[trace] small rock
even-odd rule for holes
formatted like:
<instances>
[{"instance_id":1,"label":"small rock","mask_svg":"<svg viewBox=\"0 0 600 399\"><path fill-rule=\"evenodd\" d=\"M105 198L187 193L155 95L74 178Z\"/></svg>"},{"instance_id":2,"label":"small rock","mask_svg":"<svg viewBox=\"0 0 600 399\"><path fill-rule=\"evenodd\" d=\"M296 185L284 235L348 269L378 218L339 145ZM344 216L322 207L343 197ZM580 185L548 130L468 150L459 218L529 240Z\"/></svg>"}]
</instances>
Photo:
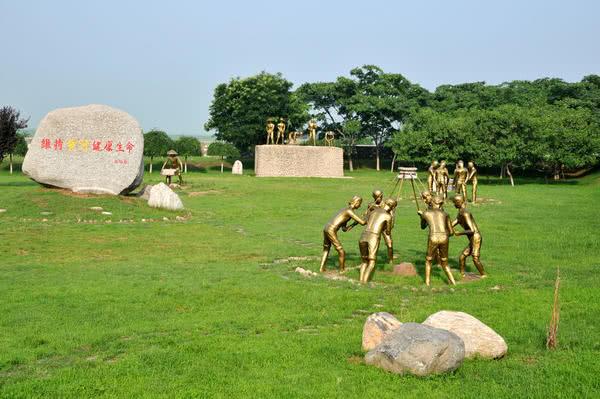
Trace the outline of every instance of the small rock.
<instances>
[{"instance_id":1,"label":"small rock","mask_svg":"<svg viewBox=\"0 0 600 399\"><path fill-rule=\"evenodd\" d=\"M44 222L47 222L49 220L45 218L40 221Z\"/></svg>"},{"instance_id":2,"label":"small rock","mask_svg":"<svg viewBox=\"0 0 600 399\"><path fill-rule=\"evenodd\" d=\"M53 213L48 211L44 211L40 212L40 214L45 216L50 215L54 214Z\"/></svg>"},{"instance_id":3,"label":"small rock","mask_svg":"<svg viewBox=\"0 0 600 399\"><path fill-rule=\"evenodd\" d=\"M364 357L367 364L376 366L388 371L399 374L410 373L419 376L449 372L455 370L462 364L465 354L464 344L460 337L449 331L415 323L404 323L386 336L380 345L368 352Z\"/></svg>"},{"instance_id":4,"label":"small rock","mask_svg":"<svg viewBox=\"0 0 600 399\"><path fill-rule=\"evenodd\" d=\"M139 197L147 201L150 197L151 191L153 187L153 185L145 185L136 195Z\"/></svg>"},{"instance_id":5,"label":"small rock","mask_svg":"<svg viewBox=\"0 0 600 399\"><path fill-rule=\"evenodd\" d=\"M498 291L502 288L501 287L497 285L495 286L490 288L490 290L494 291Z\"/></svg>"},{"instance_id":6,"label":"small rock","mask_svg":"<svg viewBox=\"0 0 600 399\"><path fill-rule=\"evenodd\" d=\"M141 221L142 222L146 222L146 219L142 218Z\"/></svg>"},{"instance_id":7,"label":"small rock","mask_svg":"<svg viewBox=\"0 0 600 399\"><path fill-rule=\"evenodd\" d=\"M6 209L0 209L0 213L3 213L7 211Z\"/></svg>"},{"instance_id":8,"label":"small rock","mask_svg":"<svg viewBox=\"0 0 600 399\"><path fill-rule=\"evenodd\" d=\"M163 217L162 220L165 221L169 221L169 218L167 217Z\"/></svg>"},{"instance_id":9,"label":"small rock","mask_svg":"<svg viewBox=\"0 0 600 399\"><path fill-rule=\"evenodd\" d=\"M402 325L402 323L389 313L385 312L379 312L370 315L367 319L363 327L362 344L362 348L364 351L368 351L378 346L389 333Z\"/></svg>"},{"instance_id":10,"label":"small rock","mask_svg":"<svg viewBox=\"0 0 600 399\"><path fill-rule=\"evenodd\" d=\"M447 311L441 311L429 316L422 324L447 330L452 332L459 336L463 341L465 345L465 355L468 359L477 356L487 358L499 358L504 356L507 352L508 348L506 343L503 338L488 326L469 314L463 312Z\"/></svg>"},{"instance_id":11,"label":"small rock","mask_svg":"<svg viewBox=\"0 0 600 399\"><path fill-rule=\"evenodd\" d=\"M180 216L176 216L176 220L179 221L184 221L187 219L184 217Z\"/></svg>"},{"instance_id":12,"label":"small rock","mask_svg":"<svg viewBox=\"0 0 600 399\"><path fill-rule=\"evenodd\" d=\"M101 214L106 215L112 215L112 212L104 211L102 211Z\"/></svg>"},{"instance_id":13,"label":"small rock","mask_svg":"<svg viewBox=\"0 0 600 399\"><path fill-rule=\"evenodd\" d=\"M98 206L92 206L94 207L90 207L89 209L95 211L103 211L103 208Z\"/></svg>"},{"instance_id":14,"label":"small rock","mask_svg":"<svg viewBox=\"0 0 600 399\"><path fill-rule=\"evenodd\" d=\"M395 265L393 270L393 274L403 276L417 276L417 271L415 267L412 263L406 262L402 262L401 264Z\"/></svg>"},{"instance_id":15,"label":"small rock","mask_svg":"<svg viewBox=\"0 0 600 399\"><path fill-rule=\"evenodd\" d=\"M295 272L299 273L302 275L306 277L313 277L318 275L318 274L309 270L304 269L300 267L295 268Z\"/></svg>"},{"instance_id":16,"label":"small rock","mask_svg":"<svg viewBox=\"0 0 600 399\"><path fill-rule=\"evenodd\" d=\"M153 187L151 191L149 201L148 199L148 204L150 207L161 208L171 210L180 210L184 209L183 204L181 200L178 195L174 192L165 184L161 182Z\"/></svg>"}]
</instances>

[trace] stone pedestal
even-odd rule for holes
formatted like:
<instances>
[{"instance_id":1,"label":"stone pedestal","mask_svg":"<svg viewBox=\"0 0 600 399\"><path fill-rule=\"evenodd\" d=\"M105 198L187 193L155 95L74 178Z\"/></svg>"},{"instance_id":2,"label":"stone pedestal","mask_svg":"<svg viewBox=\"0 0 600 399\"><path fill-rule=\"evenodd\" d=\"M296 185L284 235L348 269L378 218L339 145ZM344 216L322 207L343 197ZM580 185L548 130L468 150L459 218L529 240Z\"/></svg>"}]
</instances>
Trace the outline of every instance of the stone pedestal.
<instances>
[{"instance_id":1,"label":"stone pedestal","mask_svg":"<svg viewBox=\"0 0 600 399\"><path fill-rule=\"evenodd\" d=\"M259 145L255 147L255 173L257 177L319 177L340 178L344 177L343 168L343 149L336 147L293 145Z\"/></svg>"}]
</instances>

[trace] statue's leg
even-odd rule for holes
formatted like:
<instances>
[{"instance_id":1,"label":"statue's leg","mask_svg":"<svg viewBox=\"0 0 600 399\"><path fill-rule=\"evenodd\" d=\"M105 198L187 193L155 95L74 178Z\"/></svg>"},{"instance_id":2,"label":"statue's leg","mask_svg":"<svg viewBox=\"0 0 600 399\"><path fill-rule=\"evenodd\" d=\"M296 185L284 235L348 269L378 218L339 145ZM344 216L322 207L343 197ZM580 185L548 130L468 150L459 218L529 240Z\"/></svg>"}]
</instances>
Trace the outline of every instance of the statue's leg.
<instances>
[{"instance_id":1,"label":"statue's leg","mask_svg":"<svg viewBox=\"0 0 600 399\"><path fill-rule=\"evenodd\" d=\"M480 260L480 251L481 247L482 239L480 234L475 234L471 240L471 245L472 251L473 261L480 274L483 278L487 277L486 273L485 273L483 265Z\"/></svg>"},{"instance_id":2,"label":"statue's leg","mask_svg":"<svg viewBox=\"0 0 600 399\"><path fill-rule=\"evenodd\" d=\"M477 182L473 182L472 187L472 202L475 203L476 203L477 197Z\"/></svg>"},{"instance_id":3,"label":"statue's leg","mask_svg":"<svg viewBox=\"0 0 600 399\"><path fill-rule=\"evenodd\" d=\"M438 252L437 247L429 238L428 243L428 244L425 263L425 284L430 287L430 278L432 262L434 255Z\"/></svg>"},{"instance_id":4,"label":"statue's leg","mask_svg":"<svg viewBox=\"0 0 600 399\"><path fill-rule=\"evenodd\" d=\"M366 269L368 265L368 243L363 241L359 241L359 248L361 255L362 262L360 265L359 281L362 283L364 282L364 277L366 273Z\"/></svg>"},{"instance_id":5,"label":"statue's leg","mask_svg":"<svg viewBox=\"0 0 600 399\"><path fill-rule=\"evenodd\" d=\"M326 262L330 251L331 245L331 241L329 240L327 232L324 232L323 251L320 266L320 272L322 272L326 271Z\"/></svg>"},{"instance_id":6,"label":"statue's leg","mask_svg":"<svg viewBox=\"0 0 600 399\"><path fill-rule=\"evenodd\" d=\"M442 268L446 274L449 281L451 285L456 285L455 281L448 264L448 255L449 243L447 239L445 242L439 244L441 261Z\"/></svg>"},{"instance_id":7,"label":"statue's leg","mask_svg":"<svg viewBox=\"0 0 600 399\"><path fill-rule=\"evenodd\" d=\"M339 258L339 264L340 264L339 268L340 272L345 272L345 252L342 247L338 250Z\"/></svg>"},{"instance_id":8,"label":"statue's leg","mask_svg":"<svg viewBox=\"0 0 600 399\"><path fill-rule=\"evenodd\" d=\"M393 263L394 258L393 249L393 244L392 237L384 232L383 235L384 240L387 248L388 258L389 263Z\"/></svg>"},{"instance_id":9,"label":"statue's leg","mask_svg":"<svg viewBox=\"0 0 600 399\"><path fill-rule=\"evenodd\" d=\"M376 263L375 259L369 259L368 261L368 265L366 271L363 282L366 283L370 280L372 274L375 267L375 263Z\"/></svg>"},{"instance_id":10,"label":"statue's leg","mask_svg":"<svg viewBox=\"0 0 600 399\"><path fill-rule=\"evenodd\" d=\"M463 251L459 257L459 261L460 271L461 276L464 277L465 275L466 258L471 255L471 245L469 244Z\"/></svg>"}]
</instances>

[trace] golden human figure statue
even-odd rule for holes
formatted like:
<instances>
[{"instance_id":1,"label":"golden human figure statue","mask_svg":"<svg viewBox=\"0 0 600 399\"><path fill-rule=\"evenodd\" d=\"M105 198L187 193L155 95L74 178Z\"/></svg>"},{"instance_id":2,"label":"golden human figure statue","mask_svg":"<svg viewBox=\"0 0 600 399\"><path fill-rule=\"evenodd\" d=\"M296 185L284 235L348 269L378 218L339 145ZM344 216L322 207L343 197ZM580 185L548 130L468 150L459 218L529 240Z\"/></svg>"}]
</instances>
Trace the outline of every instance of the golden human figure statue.
<instances>
[{"instance_id":1,"label":"golden human figure statue","mask_svg":"<svg viewBox=\"0 0 600 399\"><path fill-rule=\"evenodd\" d=\"M167 186L170 185L172 181L172 176L178 176L178 180L180 185L184 184L182 176L183 164L181 160L178 156L178 153L174 150L169 150L167 153L167 158L163 164L161 168L161 174L165 176Z\"/></svg>"},{"instance_id":2,"label":"golden human figure statue","mask_svg":"<svg viewBox=\"0 0 600 399\"><path fill-rule=\"evenodd\" d=\"M429 233L425 266L425 282L428 287L430 284L430 278L432 262L436 255L439 255L440 264L448 278L449 282L453 285L456 284L448 264L449 237L454 234L452 223L447 213L440 208L444 202L442 195L437 195L433 198L431 208L424 211L418 211L421 221L421 228L424 229L429 225Z\"/></svg>"},{"instance_id":3,"label":"golden human figure statue","mask_svg":"<svg viewBox=\"0 0 600 399\"><path fill-rule=\"evenodd\" d=\"M281 140L281 144L284 144L285 136L286 125L283 118L281 118L279 123L277 125L277 135L276 139L275 144L279 144L280 138Z\"/></svg>"},{"instance_id":4,"label":"golden human figure statue","mask_svg":"<svg viewBox=\"0 0 600 399\"><path fill-rule=\"evenodd\" d=\"M337 236L337 233L340 228L345 232L349 230L346 223L352 219L363 226L366 223L363 219L356 215L354 211L360 207L362 203L362 198L358 196L354 196L349 203L349 206L341 210L324 226L323 233L324 237L323 246L323 252L320 267L321 272L327 271L325 266L332 244L339 254L340 271L345 271L345 252Z\"/></svg>"},{"instance_id":5,"label":"golden human figure statue","mask_svg":"<svg viewBox=\"0 0 600 399\"><path fill-rule=\"evenodd\" d=\"M473 261L483 279L487 277L483 265L480 260L480 251L482 242L482 238L480 232L472 214L466 209L466 198L461 195L456 195L453 200L455 206L458 210L457 219L453 221L452 226L461 225L465 231L459 231L455 232L455 236L466 235L469 240L469 245L464 249L459 258L460 272L463 277L465 276L465 265L467 257L471 256L473 257Z\"/></svg>"},{"instance_id":6,"label":"golden human figure statue","mask_svg":"<svg viewBox=\"0 0 600 399\"><path fill-rule=\"evenodd\" d=\"M447 191L449 178L449 174L446 167L446 163L443 159L439 165L435 172L436 193L441 195L445 200L447 197Z\"/></svg>"},{"instance_id":7,"label":"golden human figure statue","mask_svg":"<svg viewBox=\"0 0 600 399\"><path fill-rule=\"evenodd\" d=\"M367 283L374 269L381 236L384 232L391 237L391 232L393 225L393 217L391 213L397 205L396 199L387 199L382 207L375 207L370 214L363 232L359 240L359 245L362 261L360 268L360 283Z\"/></svg>"},{"instance_id":8,"label":"golden human figure statue","mask_svg":"<svg viewBox=\"0 0 600 399\"><path fill-rule=\"evenodd\" d=\"M477 170L473 162L469 160L468 165L468 173L467 182L470 181L472 185L472 202L476 204L477 194L477 187L478 183L477 174ZM466 194L465 195L465 199L467 199Z\"/></svg>"},{"instance_id":9,"label":"golden human figure statue","mask_svg":"<svg viewBox=\"0 0 600 399\"><path fill-rule=\"evenodd\" d=\"M275 126L273 122L269 119L267 122L266 126L267 140L266 144L268 145L269 143L274 144L274 132Z\"/></svg>"},{"instance_id":10,"label":"golden human figure statue","mask_svg":"<svg viewBox=\"0 0 600 399\"><path fill-rule=\"evenodd\" d=\"M428 169L428 175L427 179L428 185L428 189L430 193L435 192L436 171L439 165L439 164L437 160L433 160L431 163L430 167Z\"/></svg>"},{"instance_id":11,"label":"golden human figure statue","mask_svg":"<svg viewBox=\"0 0 600 399\"><path fill-rule=\"evenodd\" d=\"M315 120L313 119L309 121L308 126L309 137L309 141L312 141L313 145L316 145L316 134L317 124Z\"/></svg>"},{"instance_id":12,"label":"golden human figure statue","mask_svg":"<svg viewBox=\"0 0 600 399\"><path fill-rule=\"evenodd\" d=\"M302 135L302 133L301 132L293 131L294 132L289 132L288 136L288 140L287 144L290 145L296 145L298 137Z\"/></svg>"},{"instance_id":13,"label":"golden human figure statue","mask_svg":"<svg viewBox=\"0 0 600 399\"><path fill-rule=\"evenodd\" d=\"M327 131L325 134L325 142L327 146L333 146L335 135L333 131Z\"/></svg>"},{"instance_id":14,"label":"golden human figure statue","mask_svg":"<svg viewBox=\"0 0 600 399\"><path fill-rule=\"evenodd\" d=\"M363 218L366 220L368 220L371 213L377 208L381 208L384 206L383 197L383 192L380 190L373 190L372 196L374 201L368 204L367 209ZM387 234L387 231L384 230L382 233L383 238L387 248L388 254L388 260L390 263L393 262L393 242L391 234ZM389 212L392 216L391 225L391 229L393 229L395 220L394 209Z\"/></svg>"},{"instance_id":15,"label":"golden human figure statue","mask_svg":"<svg viewBox=\"0 0 600 399\"><path fill-rule=\"evenodd\" d=\"M459 194L466 198L467 195L466 190L466 184L468 176L468 171L464 166L464 162L461 160L459 160L456 165L454 173L454 190L456 194Z\"/></svg>"}]
</instances>

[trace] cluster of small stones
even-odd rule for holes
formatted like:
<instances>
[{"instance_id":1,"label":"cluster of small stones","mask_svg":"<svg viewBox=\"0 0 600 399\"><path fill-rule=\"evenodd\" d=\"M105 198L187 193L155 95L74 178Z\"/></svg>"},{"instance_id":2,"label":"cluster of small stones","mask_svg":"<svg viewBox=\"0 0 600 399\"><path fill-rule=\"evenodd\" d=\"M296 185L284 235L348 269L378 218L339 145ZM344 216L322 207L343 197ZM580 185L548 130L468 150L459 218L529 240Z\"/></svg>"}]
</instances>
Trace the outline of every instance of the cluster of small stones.
<instances>
[{"instance_id":1,"label":"cluster of small stones","mask_svg":"<svg viewBox=\"0 0 600 399\"><path fill-rule=\"evenodd\" d=\"M464 312L440 311L428 317L422 324L414 323L402 323L389 313L381 312L370 315L364 324L362 343L363 350L368 351L365 357L365 363L399 374L410 374L421 376L450 372L460 367L464 359L477 357L491 359L497 359L506 355L508 348L503 338L492 329L474 317Z\"/></svg>"}]
</instances>

